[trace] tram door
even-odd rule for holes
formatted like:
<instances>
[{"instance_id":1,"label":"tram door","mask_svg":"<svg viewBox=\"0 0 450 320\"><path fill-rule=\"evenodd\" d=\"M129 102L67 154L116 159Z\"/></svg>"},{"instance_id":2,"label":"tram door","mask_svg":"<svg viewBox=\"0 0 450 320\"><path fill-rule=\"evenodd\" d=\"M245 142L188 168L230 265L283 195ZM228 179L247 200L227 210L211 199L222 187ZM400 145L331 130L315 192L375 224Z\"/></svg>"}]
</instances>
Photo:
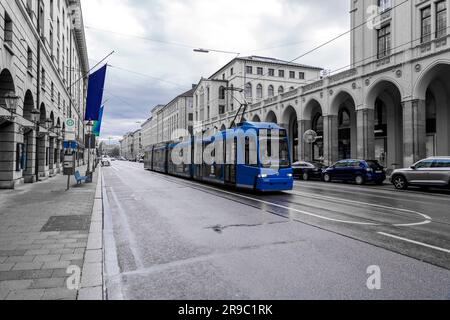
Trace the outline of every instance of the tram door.
<instances>
[{"instance_id":1,"label":"tram door","mask_svg":"<svg viewBox=\"0 0 450 320\"><path fill-rule=\"evenodd\" d=\"M235 138L232 145L231 150L231 154L227 154L227 146L226 148L227 143L224 144L224 150L226 162L225 167L225 183L234 184L236 184L236 177L237 149L237 139Z\"/></svg>"}]
</instances>

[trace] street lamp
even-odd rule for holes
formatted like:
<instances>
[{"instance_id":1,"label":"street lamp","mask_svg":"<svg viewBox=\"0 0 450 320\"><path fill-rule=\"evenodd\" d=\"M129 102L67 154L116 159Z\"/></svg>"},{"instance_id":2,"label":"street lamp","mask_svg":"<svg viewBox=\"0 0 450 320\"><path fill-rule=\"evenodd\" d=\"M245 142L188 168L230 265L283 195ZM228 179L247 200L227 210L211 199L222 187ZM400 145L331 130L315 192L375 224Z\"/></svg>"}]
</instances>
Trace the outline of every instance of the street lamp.
<instances>
[{"instance_id":1,"label":"street lamp","mask_svg":"<svg viewBox=\"0 0 450 320\"><path fill-rule=\"evenodd\" d=\"M18 96L15 96L13 92L7 92L3 98L4 100L4 104L2 107L8 111L9 111L11 115L8 117L3 117L11 122L14 121L14 114L16 113L17 109L18 102L19 98Z\"/></svg>"},{"instance_id":2,"label":"street lamp","mask_svg":"<svg viewBox=\"0 0 450 320\"><path fill-rule=\"evenodd\" d=\"M87 135L88 139L88 162L86 174L87 177L90 177L90 181L92 181L91 177L92 173L90 169L90 162L91 144L91 138L93 123L91 120L89 120L86 125L88 133Z\"/></svg>"},{"instance_id":3,"label":"street lamp","mask_svg":"<svg viewBox=\"0 0 450 320\"><path fill-rule=\"evenodd\" d=\"M228 51L220 50L210 49L200 48L196 48L192 50L197 53L205 53L215 52L219 53L232 54L238 56L240 55L240 53Z\"/></svg>"},{"instance_id":4,"label":"street lamp","mask_svg":"<svg viewBox=\"0 0 450 320\"><path fill-rule=\"evenodd\" d=\"M33 108L31 111L31 120L34 124L36 133L35 154L36 159L35 160L35 170L36 182L40 181L39 180L39 133L40 127L39 122L40 112L37 108Z\"/></svg>"}]
</instances>

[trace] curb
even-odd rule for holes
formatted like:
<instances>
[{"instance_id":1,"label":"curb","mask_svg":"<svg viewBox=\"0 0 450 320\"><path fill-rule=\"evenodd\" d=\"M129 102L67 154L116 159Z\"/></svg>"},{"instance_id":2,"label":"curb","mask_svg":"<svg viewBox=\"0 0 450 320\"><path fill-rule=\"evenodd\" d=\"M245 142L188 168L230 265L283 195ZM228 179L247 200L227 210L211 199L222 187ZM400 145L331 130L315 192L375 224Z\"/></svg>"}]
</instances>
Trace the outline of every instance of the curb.
<instances>
[{"instance_id":1,"label":"curb","mask_svg":"<svg viewBox=\"0 0 450 320\"><path fill-rule=\"evenodd\" d=\"M102 178L101 167L98 167L98 172L97 185L95 195L90 228L81 276L80 289L78 295L78 300L103 300L104 296L103 265L103 217Z\"/></svg>"}]
</instances>

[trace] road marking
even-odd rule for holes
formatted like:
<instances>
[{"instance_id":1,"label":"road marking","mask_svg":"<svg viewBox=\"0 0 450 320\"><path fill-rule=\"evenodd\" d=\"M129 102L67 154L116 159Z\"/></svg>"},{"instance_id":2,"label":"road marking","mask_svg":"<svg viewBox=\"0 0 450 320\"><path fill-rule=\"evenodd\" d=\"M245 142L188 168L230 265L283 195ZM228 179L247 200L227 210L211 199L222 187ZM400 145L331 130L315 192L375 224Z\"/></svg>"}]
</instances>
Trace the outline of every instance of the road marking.
<instances>
[{"instance_id":1,"label":"road marking","mask_svg":"<svg viewBox=\"0 0 450 320\"><path fill-rule=\"evenodd\" d=\"M382 232L378 232L378 234L388 237L400 240L411 243L426 247L430 248L447 253L450 253L450 250L427 244L420 242L397 236Z\"/></svg>"},{"instance_id":2,"label":"road marking","mask_svg":"<svg viewBox=\"0 0 450 320\"><path fill-rule=\"evenodd\" d=\"M192 184L190 185L195 185L199 187L213 190L222 192L223 193L228 194L250 200L255 201L269 205L285 209L289 211L294 211L301 214L318 218L325 220L343 223L348 224L364 225L371 226L381 226L381 224L361 222L355 221L349 221L331 218L312 213L281 205L267 201L262 200L242 195L242 194L230 192L220 189L212 187L205 185L196 184L189 181L184 181ZM173 183L173 181L169 180Z\"/></svg>"},{"instance_id":3,"label":"road marking","mask_svg":"<svg viewBox=\"0 0 450 320\"><path fill-rule=\"evenodd\" d=\"M415 214L420 215L427 220L420 222L416 223L404 224L393 224L392 226L400 227L415 226L428 224L432 222L432 218L422 213L416 211L405 209L381 205L364 202L345 199L335 197L325 196L319 196L304 192L292 191L291 193L312 198L322 200L320 199L336 200L340 202L344 202L354 204L366 205L369 206L392 210Z\"/></svg>"}]
</instances>

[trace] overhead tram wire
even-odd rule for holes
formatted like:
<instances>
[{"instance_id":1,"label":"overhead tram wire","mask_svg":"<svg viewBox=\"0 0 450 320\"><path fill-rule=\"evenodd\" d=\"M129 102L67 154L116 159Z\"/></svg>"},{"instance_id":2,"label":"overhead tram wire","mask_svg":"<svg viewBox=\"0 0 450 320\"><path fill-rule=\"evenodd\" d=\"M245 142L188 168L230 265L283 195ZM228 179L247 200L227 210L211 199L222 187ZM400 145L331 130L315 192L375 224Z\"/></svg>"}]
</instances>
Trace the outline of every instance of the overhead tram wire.
<instances>
[{"instance_id":1,"label":"overhead tram wire","mask_svg":"<svg viewBox=\"0 0 450 320\"><path fill-rule=\"evenodd\" d=\"M357 25L350 29L319 45L302 54L291 60L285 62L289 63L293 63L299 59L304 57L316 51L337 40L357 29L361 27L366 26L368 21L367 20L362 23L358 25ZM402 5L410 1L411 0L405 0L397 4L391 8L390 9L391 12ZM269 73L267 72L259 77L248 82L244 84L244 88L243 88L245 91L245 86L247 83L251 83L254 81L259 80L263 77L267 76ZM377 17L372 18L374 19L381 16L384 13L378 13ZM274 70L277 71L284 67L279 67Z\"/></svg>"},{"instance_id":2,"label":"overhead tram wire","mask_svg":"<svg viewBox=\"0 0 450 320\"><path fill-rule=\"evenodd\" d=\"M345 32L340 34L329 40L317 46L289 61L283 61L287 63L292 63L299 59L308 55L333 42L339 39L357 29L366 25L368 21L368 19L362 23L353 27ZM268 72L256 78L244 83L243 89L245 93L245 88L246 84L251 84L255 81L261 80L261 79L269 74ZM411 0L405 0L395 5L389 9L391 12L402 5L410 1ZM276 71L277 71L285 67L281 66L274 69ZM372 19L380 17L384 12L382 12ZM214 102L220 100L217 98L210 102ZM238 75L242 76L242 71L239 71Z\"/></svg>"}]
</instances>

